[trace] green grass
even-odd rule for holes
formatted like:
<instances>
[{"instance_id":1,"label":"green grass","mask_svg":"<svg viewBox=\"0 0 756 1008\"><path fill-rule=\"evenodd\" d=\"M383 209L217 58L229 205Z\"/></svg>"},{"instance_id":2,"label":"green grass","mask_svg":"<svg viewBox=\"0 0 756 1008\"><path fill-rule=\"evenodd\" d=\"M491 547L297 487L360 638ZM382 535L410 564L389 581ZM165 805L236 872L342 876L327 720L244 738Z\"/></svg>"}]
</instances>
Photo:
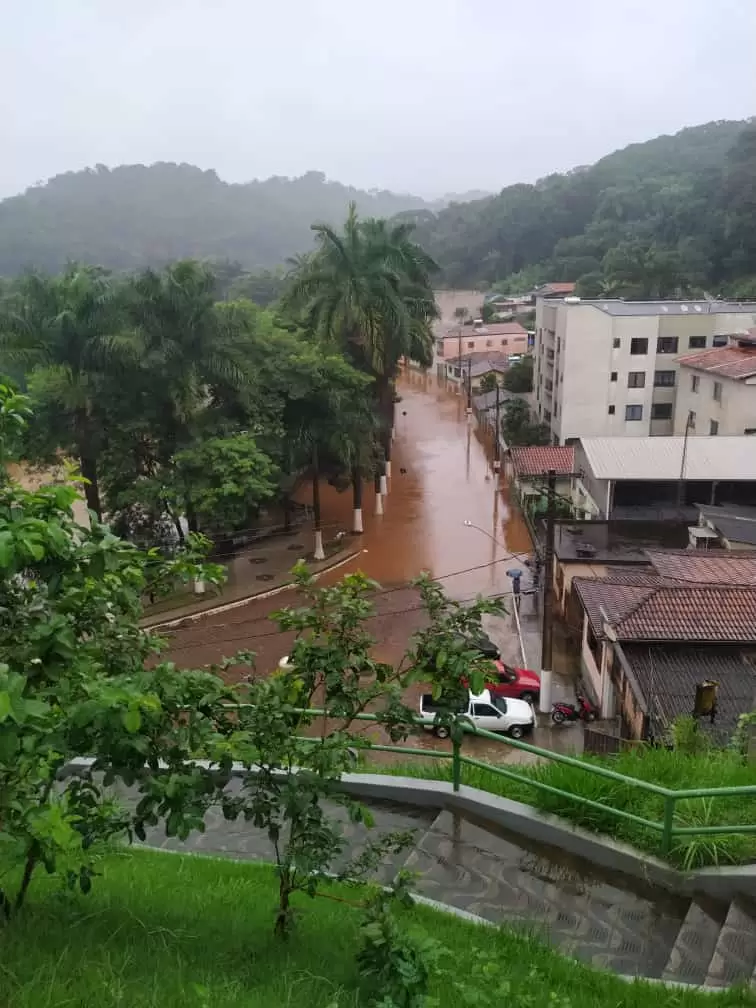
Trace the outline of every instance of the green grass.
<instances>
[{"instance_id":1,"label":"green grass","mask_svg":"<svg viewBox=\"0 0 756 1008\"><path fill-rule=\"evenodd\" d=\"M582 804L577 801L544 792L527 782L535 780L653 821L663 821L663 798L635 787L607 779L568 765L545 762L534 766L506 766L522 775L522 780L515 781L481 768L462 765L462 783L557 814L589 830L607 834L654 854L659 854L660 833ZM732 753L714 750L697 755L649 747L632 749L612 757L585 756L584 763L610 768L625 775L675 789L756 785L756 769ZM707 865L756 862L756 834L733 834L721 836L675 838L669 860L687 869ZM675 823L680 826L700 826L756 824L756 798L749 797L687 799L677 803ZM419 760L395 765L370 766L371 771L430 779L451 780L451 762Z\"/></svg>"},{"instance_id":2,"label":"green grass","mask_svg":"<svg viewBox=\"0 0 756 1008\"><path fill-rule=\"evenodd\" d=\"M362 1007L355 965L357 911L349 905L324 898L298 900L301 912L289 943L279 943L270 933L276 883L270 866L141 851L108 854L90 895L61 893L52 879L35 879L25 912L0 934L0 1005L15 1008L300 1008ZM425 929L455 954L451 965L457 976L465 976L475 948L501 965L512 985L511 1007L555 1004L589 1008L623 1005L627 1008L726 1008L756 1004L752 995L739 988L716 996L640 983L629 985L614 976L579 965L530 938L479 926L419 906L407 914L407 926ZM435 990L442 1008L459 1003L446 989ZM355 890L334 889L330 892L355 898Z\"/></svg>"}]
</instances>

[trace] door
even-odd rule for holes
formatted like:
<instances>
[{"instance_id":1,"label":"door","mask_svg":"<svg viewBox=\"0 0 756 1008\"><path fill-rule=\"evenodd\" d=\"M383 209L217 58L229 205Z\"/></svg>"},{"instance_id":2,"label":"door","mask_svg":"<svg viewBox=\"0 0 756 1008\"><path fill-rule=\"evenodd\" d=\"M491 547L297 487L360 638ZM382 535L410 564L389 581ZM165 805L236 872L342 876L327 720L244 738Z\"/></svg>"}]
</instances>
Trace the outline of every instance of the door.
<instances>
[{"instance_id":1,"label":"door","mask_svg":"<svg viewBox=\"0 0 756 1008\"><path fill-rule=\"evenodd\" d=\"M472 715L475 725L480 728L489 731L504 731L503 718L500 712L494 706L484 703L474 703L472 706Z\"/></svg>"}]
</instances>

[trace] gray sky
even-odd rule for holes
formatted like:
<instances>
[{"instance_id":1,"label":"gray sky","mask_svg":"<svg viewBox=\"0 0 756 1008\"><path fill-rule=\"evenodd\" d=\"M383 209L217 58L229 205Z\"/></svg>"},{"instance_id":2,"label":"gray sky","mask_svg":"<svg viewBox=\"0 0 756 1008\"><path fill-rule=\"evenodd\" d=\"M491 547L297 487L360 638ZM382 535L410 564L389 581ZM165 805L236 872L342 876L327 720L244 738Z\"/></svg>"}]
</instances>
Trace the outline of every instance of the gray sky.
<instances>
[{"instance_id":1,"label":"gray sky","mask_svg":"<svg viewBox=\"0 0 756 1008\"><path fill-rule=\"evenodd\" d=\"M229 182L322 169L329 177L364 187L378 186L430 196L473 188L496 189L591 161L625 144L714 119L743 118L756 112L756 3L752 0L402 0L36 0L2 0L0 40L0 197L57 173L99 163L186 161L215 170Z\"/></svg>"}]
</instances>

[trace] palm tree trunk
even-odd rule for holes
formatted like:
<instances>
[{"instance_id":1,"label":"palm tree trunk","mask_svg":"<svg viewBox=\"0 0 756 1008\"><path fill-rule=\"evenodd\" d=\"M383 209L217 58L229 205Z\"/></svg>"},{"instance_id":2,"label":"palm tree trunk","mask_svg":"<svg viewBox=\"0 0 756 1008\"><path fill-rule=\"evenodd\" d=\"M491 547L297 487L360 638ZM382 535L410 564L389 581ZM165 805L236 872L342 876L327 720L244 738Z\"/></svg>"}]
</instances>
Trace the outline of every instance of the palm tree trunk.
<instances>
[{"instance_id":1,"label":"palm tree trunk","mask_svg":"<svg viewBox=\"0 0 756 1008\"><path fill-rule=\"evenodd\" d=\"M318 451L317 444L314 443L312 453L312 463L313 467L312 486L312 498L314 522L315 547L314 552L314 560L319 561L325 559L323 544L321 522L320 489L319 478L320 480Z\"/></svg>"},{"instance_id":2,"label":"palm tree trunk","mask_svg":"<svg viewBox=\"0 0 756 1008\"><path fill-rule=\"evenodd\" d=\"M391 448L392 396L390 379L382 375L377 381L378 411L380 423L380 439L383 450L384 460L383 470L380 474L380 484L381 492L384 496L388 494L388 478L391 473Z\"/></svg>"},{"instance_id":3,"label":"palm tree trunk","mask_svg":"<svg viewBox=\"0 0 756 1008\"><path fill-rule=\"evenodd\" d=\"M362 503L363 489L362 472L359 465L354 465L352 471L353 501L353 518L352 531L357 534L362 533L363 529Z\"/></svg>"},{"instance_id":4,"label":"palm tree trunk","mask_svg":"<svg viewBox=\"0 0 756 1008\"><path fill-rule=\"evenodd\" d=\"M94 512L99 522L102 518L102 508L100 499L96 456L91 444L92 440L88 415L85 409L81 408L76 411L75 420L75 426L77 445L77 450L82 475L86 481L84 488L85 496L88 509Z\"/></svg>"}]
</instances>

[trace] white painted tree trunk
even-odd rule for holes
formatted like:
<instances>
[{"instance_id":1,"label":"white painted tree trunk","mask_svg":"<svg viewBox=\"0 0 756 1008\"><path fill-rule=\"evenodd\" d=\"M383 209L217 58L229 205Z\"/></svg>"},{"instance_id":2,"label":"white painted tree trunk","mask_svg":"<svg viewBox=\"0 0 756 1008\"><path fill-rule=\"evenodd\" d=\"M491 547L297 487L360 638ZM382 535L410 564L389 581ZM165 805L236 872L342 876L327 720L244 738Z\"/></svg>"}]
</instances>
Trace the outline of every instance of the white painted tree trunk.
<instances>
[{"instance_id":1,"label":"white painted tree trunk","mask_svg":"<svg viewBox=\"0 0 756 1008\"><path fill-rule=\"evenodd\" d=\"M375 515L380 516L384 515L383 501L383 497L381 493L376 493L375 498Z\"/></svg>"},{"instance_id":2,"label":"white painted tree trunk","mask_svg":"<svg viewBox=\"0 0 756 1008\"><path fill-rule=\"evenodd\" d=\"M386 477L391 479L392 472L391 468L392 464L390 460L387 460L385 464L386 473Z\"/></svg>"},{"instance_id":3,"label":"white painted tree trunk","mask_svg":"<svg viewBox=\"0 0 756 1008\"><path fill-rule=\"evenodd\" d=\"M362 508L353 508L353 520L352 529L353 533L363 533L363 521Z\"/></svg>"},{"instance_id":4,"label":"white painted tree trunk","mask_svg":"<svg viewBox=\"0 0 756 1008\"><path fill-rule=\"evenodd\" d=\"M315 533L315 542L314 559L317 561L321 561L325 559L325 554L323 544L322 531L318 530Z\"/></svg>"},{"instance_id":5,"label":"white painted tree trunk","mask_svg":"<svg viewBox=\"0 0 756 1008\"><path fill-rule=\"evenodd\" d=\"M203 595L205 592L205 583L203 579L195 579L193 584L194 594L197 595Z\"/></svg>"},{"instance_id":6,"label":"white painted tree trunk","mask_svg":"<svg viewBox=\"0 0 756 1008\"><path fill-rule=\"evenodd\" d=\"M385 474L380 476L380 492L381 496L387 496L389 491L388 490L388 486L387 477Z\"/></svg>"}]
</instances>

